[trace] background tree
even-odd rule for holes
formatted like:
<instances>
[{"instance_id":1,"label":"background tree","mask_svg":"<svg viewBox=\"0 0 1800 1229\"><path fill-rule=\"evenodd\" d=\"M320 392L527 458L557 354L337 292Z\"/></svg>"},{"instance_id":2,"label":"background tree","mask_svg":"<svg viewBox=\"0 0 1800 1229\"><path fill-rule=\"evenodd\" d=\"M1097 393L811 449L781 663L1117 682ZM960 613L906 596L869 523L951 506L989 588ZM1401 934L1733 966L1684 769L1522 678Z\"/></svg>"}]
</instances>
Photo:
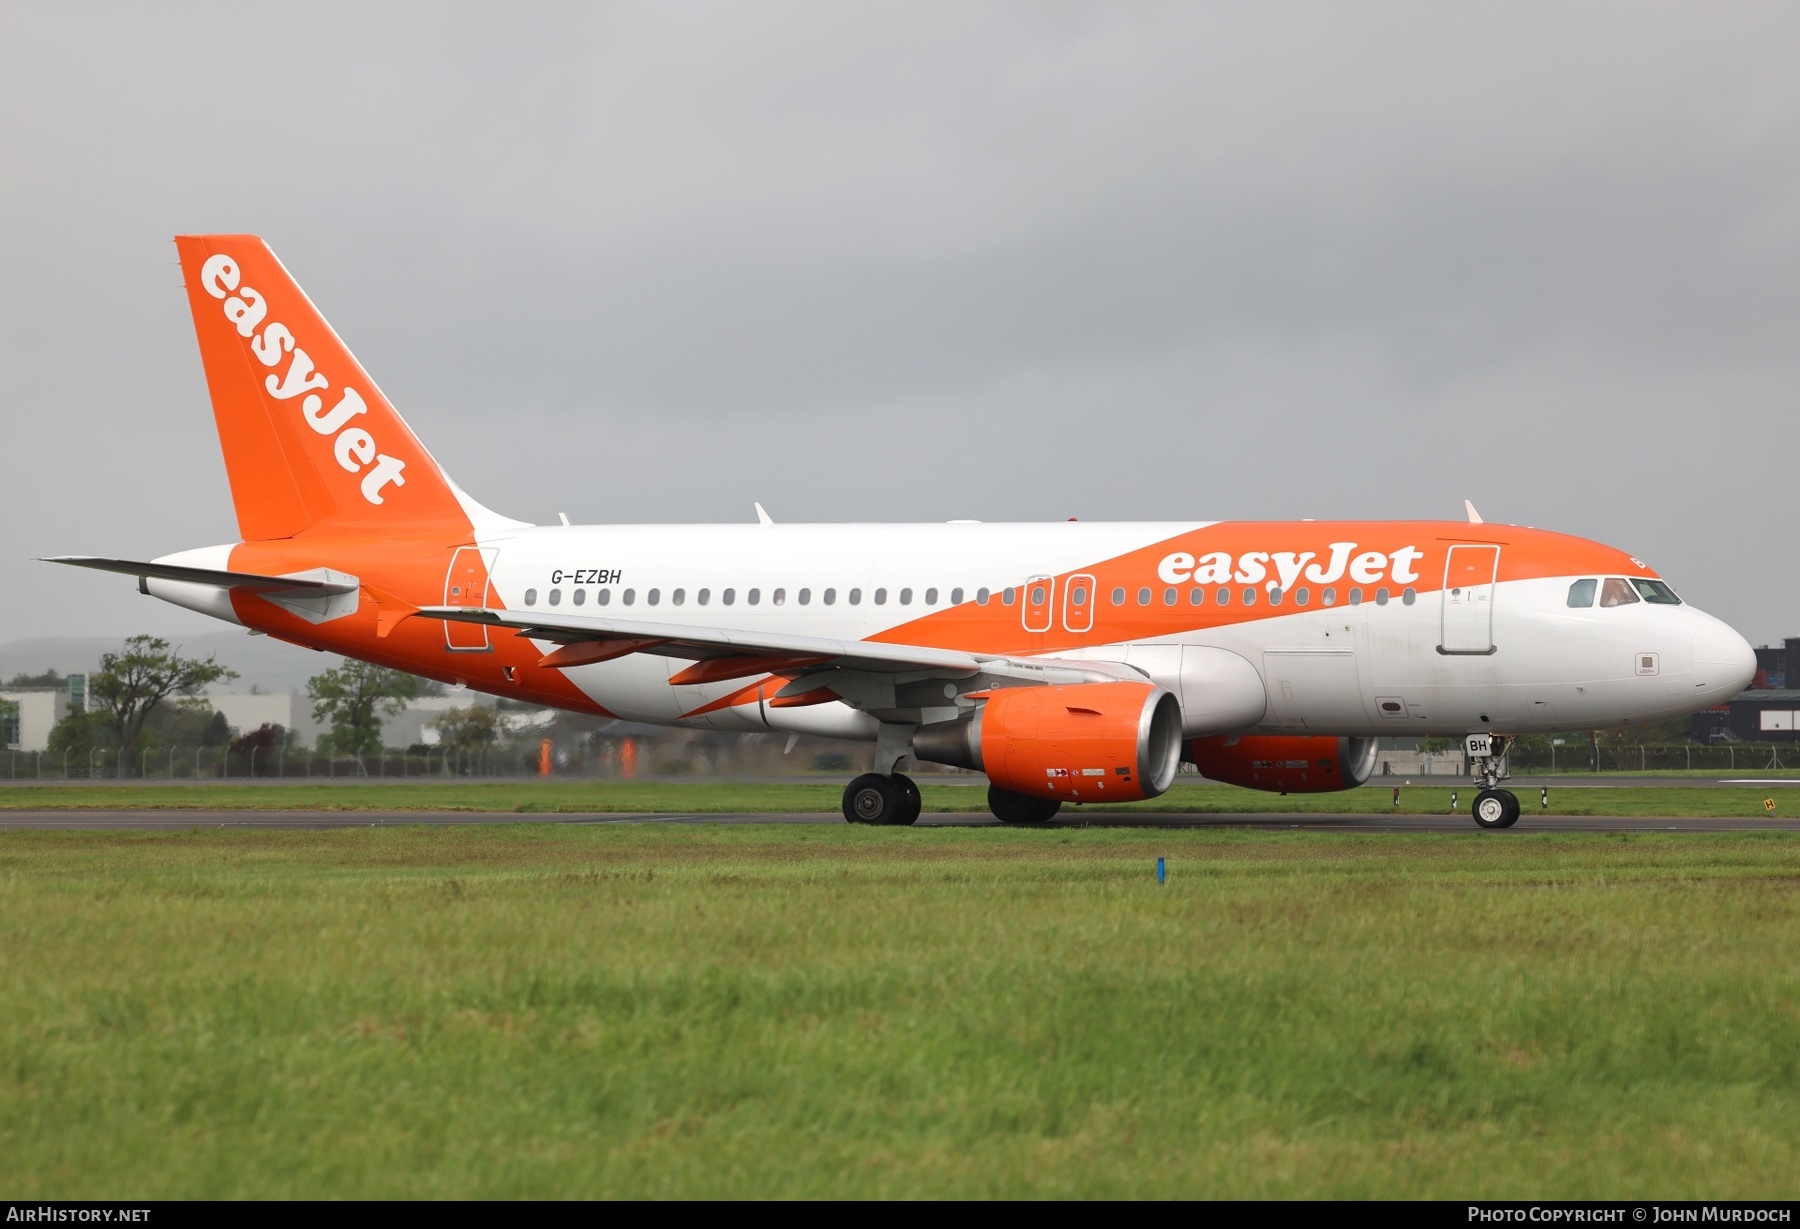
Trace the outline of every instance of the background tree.
<instances>
[{"instance_id":1,"label":"background tree","mask_svg":"<svg viewBox=\"0 0 1800 1229\"><path fill-rule=\"evenodd\" d=\"M359 755L381 751L381 716L399 714L406 701L420 694L422 680L411 674L348 658L341 666L309 678L306 692L314 702L313 719L331 722L331 731L320 740L322 747L342 754Z\"/></svg>"},{"instance_id":2,"label":"background tree","mask_svg":"<svg viewBox=\"0 0 1800 1229\"><path fill-rule=\"evenodd\" d=\"M122 652L102 654L101 669L89 678L89 698L99 723L109 730L121 769L134 765L139 737L146 721L172 695L191 697L209 683L237 677L236 672L217 663L212 655L203 660L182 657L178 651L171 651L167 640L141 634L127 639Z\"/></svg>"},{"instance_id":3,"label":"background tree","mask_svg":"<svg viewBox=\"0 0 1800 1229\"><path fill-rule=\"evenodd\" d=\"M48 751L53 759L59 757L73 769L78 766L85 770L89 762L90 752L96 748L108 746L107 732L101 725L102 714L71 710L53 728L48 741Z\"/></svg>"},{"instance_id":4,"label":"background tree","mask_svg":"<svg viewBox=\"0 0 1800 1229\"><path fill-rule=\"evenodd\" d=\"M286 740L286 728L278 724L263 723L259 728L231 741L228 748L230 753L246 759L252 768L259 764L265 768L275 757L276 750L284 745Z\"/></svg>"},{"instance_id":5,"label":"background tree","mask_svg":"<svg viewBox=\"0 0 1800 1229\"><path fill-rule=\"evenodd\" d=\"M499 736L498 712L492 705L472 704L468 707L448 709L431 724L440 734L440 745L459 752L479 750L496 742Z\"/></svg>"}]
</instances>

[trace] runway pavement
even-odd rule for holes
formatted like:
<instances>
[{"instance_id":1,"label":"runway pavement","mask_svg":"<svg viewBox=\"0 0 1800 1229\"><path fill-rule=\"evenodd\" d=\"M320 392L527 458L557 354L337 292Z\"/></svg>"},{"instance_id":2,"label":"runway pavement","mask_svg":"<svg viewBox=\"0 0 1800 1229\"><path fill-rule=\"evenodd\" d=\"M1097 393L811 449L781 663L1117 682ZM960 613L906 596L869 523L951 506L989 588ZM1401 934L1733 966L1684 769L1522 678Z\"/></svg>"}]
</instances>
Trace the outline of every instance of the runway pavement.
<instances>
[{"instance_id":1,"label":"runway pavement","mask_svg":"<svg viewBox=\"0 0 1800 1229\"><path fill-rule=\"evenodd\" d=\"M537 823L580 824L656 823L682 824L843 824L837 813L792 814L612 814L488 812L165 810L0 811L0 829L174 831L202 828L267 829L321 829L413 825L436 826ZM1138 815L1118 813L1062 816L1041 828L1082 827L1134 828L1147 830L1223 828L1308 830L1376 834L1441 832L1485 835L1467 815L1184 814L1148 812ZM1528 811L1510 832L1641 831L1717 832L1734 831L1800 831L1800 819L1765 818L1609 817L1534 815ZM917 827L998 827L1000 823L985 814L924 815Z\"/></svg>"}]
</instances>

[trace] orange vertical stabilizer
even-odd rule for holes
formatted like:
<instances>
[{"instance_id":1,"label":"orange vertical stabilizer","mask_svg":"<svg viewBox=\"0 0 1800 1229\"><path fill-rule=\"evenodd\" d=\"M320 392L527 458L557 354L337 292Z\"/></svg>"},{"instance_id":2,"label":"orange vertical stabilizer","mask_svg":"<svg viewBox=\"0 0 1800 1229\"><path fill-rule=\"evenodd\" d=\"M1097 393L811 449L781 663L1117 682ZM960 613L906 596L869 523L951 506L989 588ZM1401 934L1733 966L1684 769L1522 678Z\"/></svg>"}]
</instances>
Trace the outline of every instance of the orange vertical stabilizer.
<instances>
[{"instance_id":1,"label":"orange vertical stabilizer","mask_svg":"<svg viewBox=\"0 0 1800 1229\"><path fill-rule=\"evenodd\" d=\"M448 478L266 244L253 235L178 236L176 240L242 537L252 542L312 534L354 534L442 528L467 534L471 522Z\"/></svg>"}]
</instances>

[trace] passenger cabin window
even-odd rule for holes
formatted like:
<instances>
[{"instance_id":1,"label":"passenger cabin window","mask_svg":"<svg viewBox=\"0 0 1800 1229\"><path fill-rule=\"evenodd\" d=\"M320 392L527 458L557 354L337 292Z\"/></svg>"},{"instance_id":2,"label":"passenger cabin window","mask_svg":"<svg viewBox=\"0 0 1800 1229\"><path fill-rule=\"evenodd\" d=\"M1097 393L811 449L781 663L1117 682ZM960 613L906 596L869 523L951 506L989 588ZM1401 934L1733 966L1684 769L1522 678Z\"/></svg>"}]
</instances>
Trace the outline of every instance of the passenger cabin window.
<instances>
[{"instance_id":1,"label":"passenger cabin window","mask_svg":"<svg viewBox=\"0 0 1800 1229\"><path fill-rule=\"evenodd\" d=\"M825 605L834 605L836 600L837 593L835 588L828 588L823 591L822 600Z\"/></svg>"},{"instance_id":2,"label":"passenger cabin window","mask_svg":"<svg viewBox=\"0 0 1800 1229\"><path fill-rule=\"evenodd\" d=\"M736 596L735 589L731 588L727 588L722 593L721 598L723 604L729 606L734 604Z\"/></svg>"},{"instance_id":3,"label":"passenger cabin window","mask_svg":"<svg viewBox=\"0 0 1800 1229\"><path fill-rule=\"evenodd\" d=\"M1281 604L1283 597L1283 591L1278 585L1271 587L1268 594L1268 599L1271 606L1278 606Z\"/></svg>"},{"instance_id":4,"label":"passenger cabin window","mask_svg":"<svg viewBox=\"0 0 1800 1229\"><path fill-rule=\"evenodd\" d=\"M524 601L527 606L532 606L536 604L538 595L537 590L534 588L526 590L524 597Z\"/></svg>"},{"instance_id":5,"label":"passenger cabin window","mask_svg":"<svg viewBox=\"0 0 1800 1229\"><path fill-rule=\"evenodd\" d=\"M1348 592L1348 603L1353 606L1357 606L1363 603L1363 593L1361 587L1352 587Z\"/></svg>"},{"instance_id":6,"label":"passenger cabin window","mask_svg":"<svg viewBox=\"0 0 1800 1229\"><path fill-rule=\"evenodd\" d=\"M911 605L913 597L913 591L909 586L901 590L899 596L899 604L904 605Z\"/></svg>"},{"instance_id":7,"label":"passenger cabin window","mask_svg":"<svg viewBox=\"0 0 1800 1229\"><path fill-rule=\"evenodd\" d=\"M1221 606L1229 606L1231 599L1231 591L1227 588L1219 588L1216 593L1215 598L1217 604Z\"/></svg>"},{"instance_id":8,"label":"passenger cabin window","mask_svg":"<svg viewBox=\"0 0 1800 1229\"><path fill-rule=\"evenodd\" d=\"M1205 592L1203 588L1195 587L1190 590L1189 597L1189 603L1193 606L1199 606L1204 604L1205 598Z\"/></svg>"},{"instance_id":9,"label":"passenger cabin window","mask_svg":"<svg viewBox=\"0 0 1800 1229\"><path fill-rule=\"evenodd\" d=\"M852 605L859 605L862 597L862 591L858 588L852 588L848 594L848 603Z\"/></svg>"},{"instance_id":10,"label":"passenger cabin window","mask_svg":"<svg viewBox=\"0 0 1800 1229\"><path fill-rule=\"evenodd\" d=\"M1070 600L1073 605L1078 608L1085 606L1087 599L1087 590L1085 585L1077 584L1070 590Z\"/></svg>"},{"instance_id":11,"label":"passenger cabin window","mask_svg":"<svg viewBox=\"0 0 1800 1229\"><path fill-rule=\"evenodd\" d=\"M678 588L672 592L671 597L672 604L679 606L684 604L686 596L684 589Z\"/></svg>"},{"instance_id":12,"label":"passenger cabin window","mask_svg":"<svg viewBox=\"0 0 1800 1229\"><path fill-rule=\"evenodd\" d=\"M554 588L549 591L548 601L551 606L559 605L561 600L561 593L559 589Z\"/></svg>"},{"instance_id":13,"label":"passenger cabin window","mask_svg":"<svg viewBox=\"0 0 1800 1229\"><path fill-rule=\"evenodd\" d=\"M950 601L954 605L960 605L964 600L964 590L960 587L952 589Z\"/></svg>"},{"instance_id":14,"label":"passenger cabin window","mask_svg":"<svg viewBox=\"0 0 1800 1229\"><path fill-rule=\"evenodd\" d=\"M1321 592L1321 604L1328 607L1335 606L1337 599L1337 592L1335 588L1327 586Z\"/></svg>"},{"instance_id":15,"label":"passenger cabin window","mask_svg":"<svg viewBox=\"0 0 1800 1229\"><path fill-rule=\"evenodd\" d=\"M1257 600L1257 591L1253 588L1247 587L1243 589L1241 597L1242 603L1246 606L1254 606Z\"/></svg>"},{"instance_id":16,"label":"passenger cabin window","mask_svg":"<svg viewBox=\"0 0 1800 1229\"><path fill-rule=\"evenodd\" d=\"M1147 587L1142 587L1138 590L1137 597L1137 604L1140 606L1148 606L1151 601L1151 590Z\"/></svg>"},{"instance_id":17,"label":"passenger cabin window","mask_svg":"<svg viewBox=\"0 0 1800 1229\"><path fill-rule=\"evenodd\" d=\"M603 588L598 591L596 598L597 604L604 606L609 605L611 598L611 594L610 589Z\"/></svg>"},{"instance_id":18,"label":"passenger cabin window","mask_svg":"<svg viewBox=\"0 0 1800 1229\"><path fill-rule=\"evenodd\" d=\"M586 598L586 591L583 589L575 589L572 594L572 603L577 606L584 605Z\"/></svg>"},{"instance_id":19,"label":"passenger cabin window","mask_svg":"<svg viewBox=\"0 0 1800 1229\"><path fill-rule=\"evenodd\" d=\"M659 588L651 588L647 594L647 604L654 606L659 604L661 595Z\"/></svg>"},{"instance_id":20,"label":"passenger cabin window","mask_svg":"<svg viewBox=\"0 0 1800 1229\"><path fill-rule=\"evenodd\" d=\"M1402 599L1404 604L1410 606L1416 603L1417 595L1416 588L1408 587L1402 591Z\"/></svg>"},{"instance_id":21,"label":"passenger cabin window","mask_svg":"<svg viewBox=\"0 0 1800 1229\"><path fill-rule=\"evenodd\" d=\"M926 589L924 600L926 605L936 605L938 602L938 589L934 587Z\"/></svg>"},{"instance_id":22,"label":"passenger cabin window","mask_svg":"<svg viewBox=\"0 0 1800 1229\"><path fill-rule=\"evenodd\" d=\"M1310 600L1310 591L1306 586L1301 586L1294 591L1294 598L1296 606L1304 606L1308 604Z\"/></svg>"},{"instance_id":23,"label":"passenger cabin window","mask_svg":"<svg viewBox=\"0 0 1800 1229\"><path fill-rule=\"evenodd\" d=\"M1122 606L1125 601L1125 589L1122 587L1115 587L1111 596L1111 601L1114 606Z\"/></svg>"},{"instance_id":24,"label":"passenger cabin window","mask_svg":"<svg viewBox=\"0 0 1800 1229\"><path fill-rule=\"evenodd\" d=\"M1178 598L1178 592L1175 588L1171 587L1164 590L1163 599L1164 606L1173 606L1177 604Z\"/></svg>"},{"instance_id":25,"label":"passenger cabin window","mask_svg":"<svg viewBox=\"0 0 1800 1229\"><path fill-rule=\"evenodd\" d=\"M887 596L887 591L884 586L874 590L873 600L875 604L880 605L886 604Z\"/></svg>"},{"instance_id":26,"label":"passenger cabin window","mask_svg":"<svg viewBox=\"0 0 1800 1229\"><path fill-rule=\"evenodd\" d=\"M1610 577L1604 580L1601 590L1600 606L1606 608L1638 603L1640 599L1630 584L1624 578Z\"/></svg>"},{"instance_id":27,"label":"passenger cabin window","mask_svg":"<svg viewBox=\"0 0 1800 1229\"><path fill-rule=\"evenodd\" d=\"M809 605L811 598L811 592L810 588L801 588L797 595L799 605Z\"/></svg>"},{"instance_id":28,"label":"passenger cabin window","mask_svg":"<svg viewBox=\"0 0 1800 1229\"><path fill-rule=\"evenodd\" d=\"M704 606L709 603L711 594L709 589L703 588L698 591L696 596L697 604ZM605 591L601 590L604 596Z\"/></svg>"},{"instance_id":29,"label":"passenger cabin window","mask_svg":"<svg viewBox=\"0 0 1800 1229\"><path fill-rule=\"evenodd\" d=\"M1644 578L1636 578L1631 582L1645 601L1652 604L1681 605L1681 600L1664 581Z\"/></svg>"},{"instance_id":30,"label":"passenger cabin window","mask_svg":"<svg viewBox=\"0 0 1800 1229\"><path fill-rule=\"evenodd\" d=\"M1014 587L1008 587L1002 590L1001 596L1003 604L1009 607L1015 603L1017 599L1017 595Z\"/></svg>"},{"instance_id":31,"label":"passenger cabin window","mask_svg":"<svg viewBox=\"0 0 1800 1229\"><path fill-rule=\"evenodd\" d=\"M753 606L759 604L761 595L760 589L756 588L752 588L747 593L747 603Z\"/></svg>"},{"instance_id":32,"label":"passenger cabin window","mask_svg":"<svg viewBox=\"0 0 1800 1229\"><path fill-rule=\"evenodd\" d=\"M773 591L772 600L775 605L781 605L785 604L786 596L786 592L784 588L779 588Z\"/></svg>"},{"instance_id":33,"label":"passenger cabin window","mask_svg":"<svg viewBox=\"0 0 1800 1229\"><path fill-rule=\"evenodd\" d=\"M977 604L983 606L987 605L990 599L990 591L985 588L979 588L976 593L975 599Z\"/></svg>"},{"instance_id":34,"label":"passenger cabin window","mask_svg":"<svg viewBox=\"0 0 1800 1229\"><path fill-rule=\"evenodd\" d=\"M1389 591L1385 586L1377 589L1375 596L1376 605L1384 606L1389 603L1390 596Z\"/></svg>"},{"instance_id":35,"label":"passenger cabin window","mask_svg":"<svg viewBox=\"0 0 1800 1229\"><path fill-rule=\"evenodd\" d=\"M1598 582L1594 577L1573 581L1568 593L1567 604L1568 608L1591 608L1594 603Z\"/></svg>"}]
</instances>

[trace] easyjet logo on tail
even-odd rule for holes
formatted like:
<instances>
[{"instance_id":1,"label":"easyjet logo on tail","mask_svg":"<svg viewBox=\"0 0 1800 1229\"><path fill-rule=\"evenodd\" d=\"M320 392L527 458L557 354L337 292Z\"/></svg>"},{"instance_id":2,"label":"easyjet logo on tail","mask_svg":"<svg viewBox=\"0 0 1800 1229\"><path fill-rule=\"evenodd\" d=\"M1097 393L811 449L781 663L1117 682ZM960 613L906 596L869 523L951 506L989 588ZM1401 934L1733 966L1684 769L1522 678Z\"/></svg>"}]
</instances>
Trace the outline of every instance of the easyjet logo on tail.
<instances>
[{"instance_id":1,"label":"easyjet logo on tail","mask_svg":"<svg viewBox=\"0 0 1800 1229\"><path fill-rule=\"evenodd\" d=\"M1411 544L1389 553L1371 550L1358 553L1356 542L1337 542L1327 546L1328 556L1319 562L1318 552L1247 552L1235 558L1224 551L1199 555L1178 551L1165 556L1158 565L1158 576L1167 585L1192 581L1197 584L1260 584L1274 571L1276 582L1284 592L1291 589L1303 577L1312 584L1328 585L1347 577L1356 584L1377 584L1390 570L1393 583L1405 585L1420 579L1413 567L1424 555Z\"/></svg>"},{"instance_id":2,"label":"easyjet logo on tail","mask_svg":"<svg viewBox=\"0 0 1800 1229\"><path fill-rule=\"evenodd\" d=\"M299 408L306 425L319 435L333 437L332 453L339 466L352 475L361 474L360 493L370 504L382 505L385 485L405 486L404 461L380 452L374 437L364 427L349 424L369 409L356 389L345 386L336 404L327 410L319 390L329 390L330 383L285 325L276 320L263 325L269 309L262 293L241 283L241 274L237 262L223 253L209 257L200 270L201 285L210 296L222 302L224 316L249 343L251 352L262 366L276 369L287 356L286 373L268 375L263 384L270 398L285 402L304 395Z\"/></svg>"}]
</instances>

